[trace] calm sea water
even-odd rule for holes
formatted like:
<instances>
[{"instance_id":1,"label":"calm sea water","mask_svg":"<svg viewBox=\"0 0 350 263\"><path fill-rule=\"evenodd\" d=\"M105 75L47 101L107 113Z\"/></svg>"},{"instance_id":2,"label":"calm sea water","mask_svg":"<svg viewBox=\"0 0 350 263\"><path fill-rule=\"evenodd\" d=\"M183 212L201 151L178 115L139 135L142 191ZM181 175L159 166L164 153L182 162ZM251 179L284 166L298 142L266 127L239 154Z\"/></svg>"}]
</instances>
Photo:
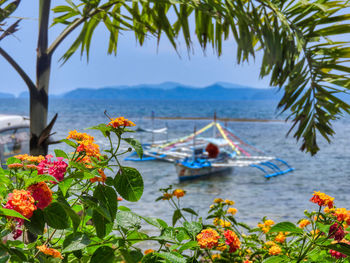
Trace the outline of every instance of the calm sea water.
<instances>
[{"instance_id":1,"label":"calm sea water","mask_svg":"<svg viewBox=\"0 0 350 263\"><path fill-rule=\"evenodd\" d=\"M300 146L292 136L285 136L292 124L283 122L228 122L227 125L243 138L272 155L277 156L287 161L295 168L294 172L267 180L258 169L250 168L239 168L234 170L232 174L182 183L178 182L174 166L168 163L156 162L144 162L140 163L124 162L125 165L136 167L143 176L145 184L144 195L138 203L125 203L139 213L146 216L156 216L164 219L169 218L172 212L165 202L152 202L159 194L158 189L171 184L175 187L184 189L188 192L184 200L187 206L191 206L203 216L214 198L219 197L235 200L238 211L237 218L255 225L264 215L277 221L290 220L294 221L303 216L303 210L315 208L309 201L314 190L322 191L334 197L337 206L350 208L350 164L349 160L350 150L349 136L350 132L350 122L346 118L334 124L336 132L332 145L320 140L319 144L322 151L313 157L299 151ZM59 117L55 126L55 139L60 139L66 136L69 130L76 129L81 132L85 128L107 120L103 113L106 109L111 116L124 116L132 120L139 126L151 129L151 120L146 118L150 116L152 109L157 116L183 116L212 117L215 110L219 117L268 119L283 118L275 113L277 102L255 101L205 102L163 101L153 102L98 100L81 101L53 100L50 103L50 116L57 112ZM169 138L174 138L191 133L194 126L201 127L209 123L209 121L170 120L172 121L155 120L154 128L169 127ZM28 101L23 99L0 100L0 112L28 115ZM102 137L95 132L91 131L102 148L106 145ZM150 139L143 137L144 142ZM62 145L59 147L69 150ZM161 136L157 139L166 139Z\"/></svg>"}]
</instances>

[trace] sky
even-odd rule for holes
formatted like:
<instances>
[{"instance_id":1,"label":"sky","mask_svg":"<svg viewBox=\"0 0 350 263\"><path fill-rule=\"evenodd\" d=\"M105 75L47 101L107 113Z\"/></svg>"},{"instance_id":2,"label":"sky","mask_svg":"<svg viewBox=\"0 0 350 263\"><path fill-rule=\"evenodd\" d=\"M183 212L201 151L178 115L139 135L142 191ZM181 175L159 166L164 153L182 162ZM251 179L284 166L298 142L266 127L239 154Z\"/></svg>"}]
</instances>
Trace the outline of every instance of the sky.
<instances>
[{"instance_id":1,"label":"sky","mask_svg":"<svg viewBox=\"0 0 350 263\"><path fill-rule=\"evenodd\" d=\"M260 80L259 76L261 56L257 56L255 63L252 59L249 64L237 65L235 53L235 44L232 39L224 42L223 54L219 59L209 47L205 55L196 41L193 32L194 52L189 59L184 43L180 41L180 57L166 39L162 39L158 49L155 39L149 38L143 47L138 46L132 33L124 33L120 36L117 56L107 55L108 39L107 31L100 27L93 37L89 62L86 61L86 57L81 58L79 52L63 65L59 60L69 46L73 43L75 34L68 37L56 51L53 57L49 94L60 94L79 87L97 88L107 86L149 84L171 81L193 86L203 87L221 81L259 88L268 88L268 78ZM38 21L37 17L38 1L22 1L20 6L13 16L25 17L20 23L20 29L14 36L10 36L1 41L1 47L7 51L25 70L31 78L35 80L35 62ZM0 55L0 92L18 94L27 90L26 85L9 64ZM55 26L50 29L50 44L62 29L62 26ZM54 0L53 6L61 4L63 0Z\"/></svg>"}]
</instances>

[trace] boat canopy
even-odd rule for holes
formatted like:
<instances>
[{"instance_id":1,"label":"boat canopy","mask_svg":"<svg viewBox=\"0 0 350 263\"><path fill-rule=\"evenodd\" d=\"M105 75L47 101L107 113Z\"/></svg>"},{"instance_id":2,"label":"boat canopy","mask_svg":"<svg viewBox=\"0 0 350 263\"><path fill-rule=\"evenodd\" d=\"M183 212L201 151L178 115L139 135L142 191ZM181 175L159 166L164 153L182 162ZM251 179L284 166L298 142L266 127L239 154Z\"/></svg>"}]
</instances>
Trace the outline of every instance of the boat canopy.
<instances>
[{"instance_id":1,"label":"boat canopy","mask_svg":"<svg viewBox=\"0 0 350 263\"><path fill-rule=\"evenodd\" d=\"M14 128L29 127L30 123L29 118L25 117L26 116L14 115L8 115L0 114L0 132L6 130Z\"/></svg>"}]
</instances>

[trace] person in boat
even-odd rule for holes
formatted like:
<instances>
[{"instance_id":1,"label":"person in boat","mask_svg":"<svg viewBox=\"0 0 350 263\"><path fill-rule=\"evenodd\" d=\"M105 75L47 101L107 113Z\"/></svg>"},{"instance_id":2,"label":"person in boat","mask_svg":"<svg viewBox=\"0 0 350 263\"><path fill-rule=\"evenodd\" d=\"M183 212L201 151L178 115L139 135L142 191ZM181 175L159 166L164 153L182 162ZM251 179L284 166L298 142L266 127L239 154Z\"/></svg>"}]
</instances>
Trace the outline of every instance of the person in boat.
<instances>
[{"instance_id":1,"label":"person in boat","mask_svg":"<svg viewBox=\"0 0 350 263\"><path fill-rule=\"evenodd\" d=\"M209 143L206 147L205 151L208 153L208 158L217 158L220 152L219 147L212 143Z\"/></svg>"}]
</instances>

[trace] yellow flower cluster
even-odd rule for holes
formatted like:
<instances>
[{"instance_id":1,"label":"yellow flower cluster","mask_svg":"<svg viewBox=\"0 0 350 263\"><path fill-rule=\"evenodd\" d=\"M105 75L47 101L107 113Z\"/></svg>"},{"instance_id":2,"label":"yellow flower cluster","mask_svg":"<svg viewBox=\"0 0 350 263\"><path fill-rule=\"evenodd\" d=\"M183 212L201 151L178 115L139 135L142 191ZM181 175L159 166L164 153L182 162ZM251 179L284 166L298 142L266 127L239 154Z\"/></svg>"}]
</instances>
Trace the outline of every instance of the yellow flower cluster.
<instances>
[{"instance_id":1,"label":"yellow flower cluster","mask_svg":"<svg viewBox=\"0 0 350 263\"><path fill-rule=\"evenodd\" d=\"M67 135L67 139L72 139L76 141L79 145L77 148L77 152L85 152L86 156L99 158L100 154L99 145L95 144L94 141L94 137L89 135L85 133L80 133L75 130L71 131L70 131L68 137Z\"/></svg>"},{"instance_id":2,"label":"yellow flower cluster","mask_svg":"<svg viewBox=\"0 0 350 263\"><path fill-rule=\"evenodd\" d=\"M224 202L224 200L220 198L215 198L213 202L215 203L219 203L217 204Z\"/></svg>"},{"instance_id":3,"label":"yellow flower cluster","mask_svg":"<svg viewBox=\"0 0 350 263\"><path fill-rule=\"evenodd\" d=\"M202 230L197 236L196 236L198 244L199 244L201 248L205 248L212 249L212 248L217 246L218 245L218 241L220 237L217 231L210 228Z\"/></svg>"},{"instance_id":4,"label":"yellow flower cluster","mask_svg":"<svg viewBox=\"0 0 350 263\"><path fill-rule=\"evenodd\" d=\"M282 250L278 245L274 245L270 247L269 250L269 255L277 255L281 253L282 251Z\"/></svg>"},{"instance_id":5,"label":"yellow flower cluster","mask_svg":"<svg viewBox=\"0 0 350 263\"><path fill-rule=\"evenodd\" d=\"M227 213L234 215L237 213L237 209L235 208L228 208Z\"/></svg>"},{"instance_id":6,"label":"yellow flower cluster","mask_svg":"<svg viewBox=\"0 0 350 263\"><path fill-rule=\"evenodd\" d=\"M224 202L228 205L234 205L235 203L235 202L231 200L227 200L227 198Z\"/></svg>"},{"instance_id":7,"label":"yellow flower cluster","mask_svg":"<svg viewBox=\"0 0 350 263\"><path fill-rule=\"evenodd\" d=\"M275 237L275 241L279 243L283 243L285 241L286 237L286 236L283 232L279 232L279 234Z\"/></svg>"},{"instance_id":8,"label":"yellow flower cluster","mask_svg":"<svg viewBox=\"0 0 350 263\"><path fill-rule=\"evenodd\" d=\"M23 162L33 163L37 163L37 164L46 159L45 158L45 157L41 155L37 156L33 156L26 154L23 154L19 155L13 156L17 159L21 160Z\"/></svg>"},{"instance_id":9,"label":"yellow flower cluster","mask_svg":"<svg viewBox=\"0 0 350 263\"><path fill-rule=\"evenodd\" d=\"M299 222L299 226L300 228L304 228L311 223L310 222L308 219L307 219L303 219Z\"/></svg>"},{"instance_id":10,"label":"yellow flower cluster","mask_svg":"<svg viewBox=\"0 0 350 263\"><path fill-rule=\"evenodd\" d=\"M119 118L111 119L111 120L107 126L112 126L114 128L124 127L128 127L135 126L135 125L132 121L128 121L130 120L123 118L125 117L117 117Z\"/></svg>"},{"instance_id":11,"label":"yellow flower cluster","mask_svg":"<svg viewBox=\"0 0 350 263\"><path fill-rule=\"evenodd\" d=\"M267 233L269 231L271 227L274 223L274 221L270 219L266 220L263 224L259 223L258 226L260 229L261 227L262 232Z\"/></svg>"},{"instance_id":12,"label":"yellow flower cluster","mask_svg":"<svg viewBox=\"0 0 350 263\"><path fill-rule=\"evenodd\" d=\"M37 249L43 253L47 255L49 255L55 258L58 258L63 259L62 255L61 254L58 250L51 248L49 248L45 245L41 245L43 246L37 246Z\"/></svg>"}]
</instances>

